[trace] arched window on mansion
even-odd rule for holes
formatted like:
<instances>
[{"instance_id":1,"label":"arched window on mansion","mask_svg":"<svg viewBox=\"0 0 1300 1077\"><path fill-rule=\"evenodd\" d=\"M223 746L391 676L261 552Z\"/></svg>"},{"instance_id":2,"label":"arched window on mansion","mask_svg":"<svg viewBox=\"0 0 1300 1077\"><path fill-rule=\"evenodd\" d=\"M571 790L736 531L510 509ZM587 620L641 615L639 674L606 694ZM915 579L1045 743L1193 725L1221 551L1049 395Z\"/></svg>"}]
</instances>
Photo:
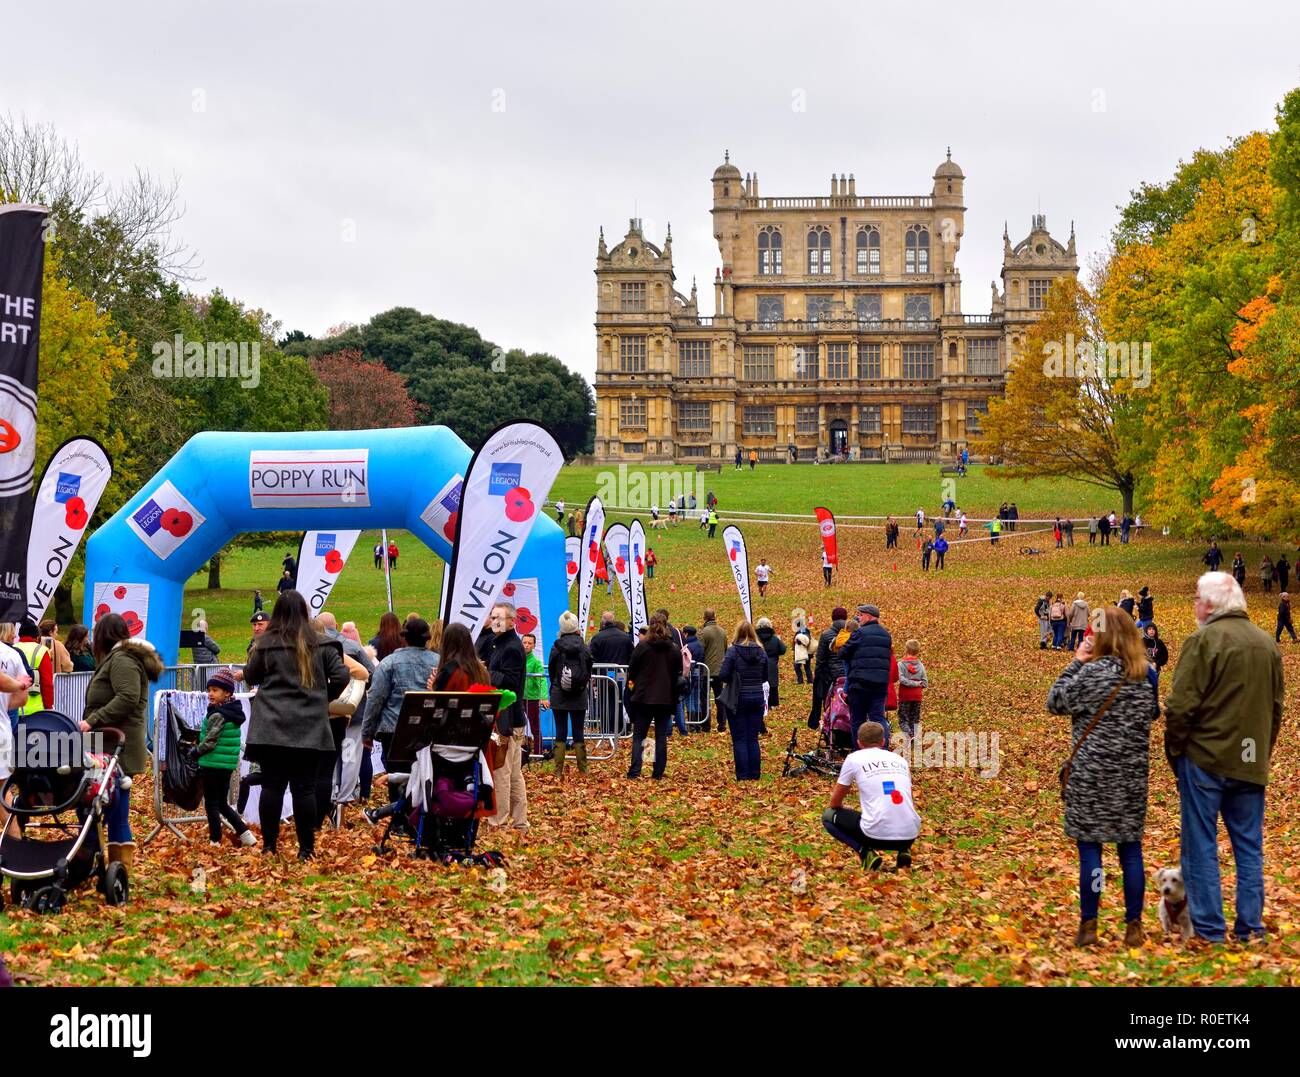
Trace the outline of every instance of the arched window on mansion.
<instances>
[{"instance_id":1,"label":"arched window on mansion","mask_svg":"<svg viewBox=\"0 0 1300 1077\"><path fill-rule=\"evenodd\" d=\"M831 235L829 229L820 225L810 229L808 236L808 275L829 275L831 271Z\"/></svg>"},{"instance_id":2,"label":"arched window on mansion","mask_svg":"<svg viewBox=\"0 0 1300 1077\"><path fill-rule=\"evenodd\" d=\"M758 236L759 270L760 275L782 275L782 234L775 226L769 226L759 229Z\"/></svg>"},{"instance_id":3,"label":"arched window on mansion","mask_svg":"<svg viewBox=\"0 0 1300 1077\"><path fill-rule=\"evenodd\" d=\"M857 230L856 243L856 274L877 274L881 273L880 248L880 237L879 230L874 227L864 227Z\"/></svg>"},{"instance_id":4,"label":"arched window on mansion","mask_svg":"<svg viewBox=\"0 0 1300 1077\"><path fill-rule=\"evenodd\" d=\"M904 269L905 273L929 273L929 232L924 226L917 224L908 229L905 236L905 258Z\"/></svg>"}]
</instances>

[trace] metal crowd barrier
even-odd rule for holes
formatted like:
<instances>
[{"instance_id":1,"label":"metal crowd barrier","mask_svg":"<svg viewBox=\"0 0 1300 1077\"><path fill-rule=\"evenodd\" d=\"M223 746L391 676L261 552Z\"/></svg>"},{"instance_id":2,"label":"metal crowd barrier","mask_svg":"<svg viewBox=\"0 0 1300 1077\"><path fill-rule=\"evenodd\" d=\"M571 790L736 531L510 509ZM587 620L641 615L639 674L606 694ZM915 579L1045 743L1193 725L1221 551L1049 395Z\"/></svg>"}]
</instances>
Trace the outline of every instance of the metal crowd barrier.
<instances>
[{"instance_id":1,"label":"metal crowd barrier","mask_svg":"<svg viewBox=\"0 0 1300 1077\"><path fill-rule=\"evenodd\" d=\"M153 735L155 693L162 690L201 691L205 689L208 677L218 669L243 670L243 663L212 663L199 665L189 664L166 667L156 683L150 685L147 721L147 738L152 745ZM94 671L77 671L70 673L59 673L54 675L54 709L79 721L84 714L86 693Z\"/></svg>"},{"instance_id":2,"label":"metal crowd barrier","mask_svg":"<svg viewBox=\"0 0 1300 1077\"><path fill-rule=\"evenodd\" d=\"M632 735L631 723L624 705L627 674L627 666L597 662L593 666L588 690L589 694L584 736L588 745L588 759L604 760L614 757L619 739L630 739ZM599 745L607 745L607 750L600 749Z\"/></svg>"},{"instance_id":3,"label":"metal crowd barrier","mask_svg":"<svg viewBox=\"0 0 1300 1077\"><path fill-rule=\"evenodd\" d=\"M686 697L685 715L687 728L704 726L711 722L713 699L710 688L711 678L709 667L704 663L696 661L692 663L689 677L690 687Z\"/></svg>"}]
</instances>

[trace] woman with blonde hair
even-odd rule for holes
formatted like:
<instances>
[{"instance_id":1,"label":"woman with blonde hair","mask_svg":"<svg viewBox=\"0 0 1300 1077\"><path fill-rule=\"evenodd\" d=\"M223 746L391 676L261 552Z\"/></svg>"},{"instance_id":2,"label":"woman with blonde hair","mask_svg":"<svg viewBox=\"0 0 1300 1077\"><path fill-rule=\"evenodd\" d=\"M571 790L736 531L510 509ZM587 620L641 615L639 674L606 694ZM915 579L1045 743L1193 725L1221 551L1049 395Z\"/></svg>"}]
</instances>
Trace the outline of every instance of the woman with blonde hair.
<instances>
[{"instance_id":1,"label":"woman with blonde hair","mask_svg":"<svg viewBox=\"0 0 1300 1077\"><path fill-rule=\"evenodd\" d=\"M1148 664L1145 646L1131 617L1115 606L1094 610L1093 633L1081 641L1072 660L1048 692L1048 712L1072 717L1072 748L1064 771L1065 831L1078 845L1081 914L1076 946L1096 946L1103 844L1116 843L1122 871L1126 926L1124 945L1139 946L1143 938L1141 922L1145 880L1141 845L1147 806L1150 727L1158 712L1147 677Z\"/></svg>"},{"instance_id":2,"label":"woman with blonde hair","mask_svg":"<svg viewBox=\"0 0 1300 1077\"><path fill-rule=\"evenodd\" d=\"M1135 600L1130 591L1126 589L1122 589L1120 593L1120 598L1116 605L1127 613L1132 617L1134 614Z\"/></svg>"},{"instance_id":3,"label":"woman with blonde hair","mask_svg":"<svg viewBox=\"0 0 1300 1077\"><path fill-rule=\"evenodd\" d=\"M743 620L737 624L731 646L727 649L718 676L725 688L724 696L731 719L730 727L737 781L759 780L761 772L761 755L758 738L763 722L764 700L763 687L768 681L768 657L751 622Z\"/></svg>"}]
</instances>

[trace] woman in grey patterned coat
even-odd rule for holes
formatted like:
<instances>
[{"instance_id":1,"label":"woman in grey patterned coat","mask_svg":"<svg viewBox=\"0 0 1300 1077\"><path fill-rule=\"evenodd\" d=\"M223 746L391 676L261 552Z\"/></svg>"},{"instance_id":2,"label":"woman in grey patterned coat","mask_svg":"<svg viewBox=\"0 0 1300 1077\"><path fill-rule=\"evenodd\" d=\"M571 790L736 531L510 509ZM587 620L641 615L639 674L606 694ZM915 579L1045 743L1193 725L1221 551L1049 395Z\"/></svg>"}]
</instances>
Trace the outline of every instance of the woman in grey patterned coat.
<instances>
[{"instance_id":1,"label":"woman in grey patterned coat","mask_svg":"<svg viewBox=\"0 0 1300 1077\"><path fill-rule=\"evenodd\" d=\"M1081 921L1075 945L1094 946L1102 881L1101 850L1103 843L1116 843L1122 869L1126 924L1125 946L1136 946L1142 943L1141 920L1145 883L1141 844L1147 807L1150 726L1157 713L1147 675L1148 663L1141 638L1131 618L1117 607L1105 607L1097 619L1097 630L1080 643L1073 660L1048 692L1048 711L1072 717L1072 750L1109 697L1115 692L1107 710L1074 756L1065 795L1065 832L1079 844Z\"/></svg>"}]
</instances>

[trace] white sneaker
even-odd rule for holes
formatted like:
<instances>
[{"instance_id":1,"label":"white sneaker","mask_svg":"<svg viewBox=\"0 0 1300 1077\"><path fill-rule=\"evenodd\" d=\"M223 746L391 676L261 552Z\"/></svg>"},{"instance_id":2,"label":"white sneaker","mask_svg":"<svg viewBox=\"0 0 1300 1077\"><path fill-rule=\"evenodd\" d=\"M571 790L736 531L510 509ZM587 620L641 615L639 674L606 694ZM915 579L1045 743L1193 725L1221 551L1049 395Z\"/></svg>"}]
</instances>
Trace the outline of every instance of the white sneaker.
<instances>
[{"instance_id":1,"label":"white sneaker","mask_svg":"<svg viewBox=\"0 0 1300 1077\"><path fill-rule=\"evenodd\" d=\"M209 845L213 847L220 847L222 843L219 841L211 841L210 839Z\"/></svg>"},{"instance_id":2,"label":"white sneaker","mask_svg":"<svg viewBox=\"0 0 1300 1077\"><path fill-rule=\"evenodd\" d=\"M244 847L250 847L256 845L256 838L251 830L246 830L239 836L239 844Z\"/></svg>"}]
</instances>

